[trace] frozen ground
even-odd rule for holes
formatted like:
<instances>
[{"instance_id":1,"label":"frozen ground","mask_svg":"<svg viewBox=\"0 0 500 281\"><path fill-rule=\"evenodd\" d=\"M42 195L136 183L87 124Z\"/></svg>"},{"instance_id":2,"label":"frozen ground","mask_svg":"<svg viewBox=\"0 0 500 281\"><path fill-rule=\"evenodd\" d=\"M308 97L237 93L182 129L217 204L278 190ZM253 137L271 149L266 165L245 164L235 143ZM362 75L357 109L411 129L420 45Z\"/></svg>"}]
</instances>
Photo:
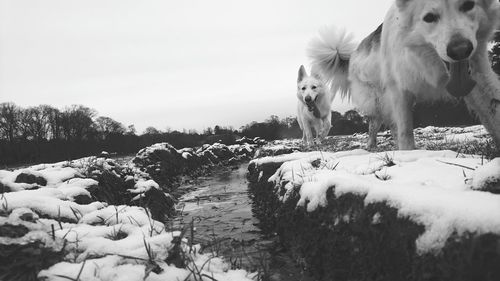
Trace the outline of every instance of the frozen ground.
<instances>
[{"instance_id":1,"label":"frozen ground","mask_svg":"<svg viewBox=\"0 0 500 281\"><path fill-rule=\"evenodd\" d=\"M251 280L255 276L243 270L231 270L229 265L222 258L200 252L200 246L193 245L185 238L185 232L170 230L167 224L154 219L148 208L141 207L141 202L162 198L170 198L144 169L140 169L132 162L122 165L110 159L91 157L73 161L38 165L12 171L0 170L0 257L5 261L0 266L0 280L7 280L62 280L126 280ZM235 157L252 152L255 147L247 144L229 147L218 145L201 148L200 152L208 155L205 159L211 165L216 161L223 161L223 157ZM114 205L98 201L94 196L114 199L110 190L98 191L101 187L97 179L106 174L105 179L118 179L128 187L122 195L131 200L127 203ZM145 149L150 155L161 149L168 160L178 167L188 166L190 157L204 157L191 150L173 150L165 143ZM144 161L146 153L138 154L139 160ZM155 194L153 198L148 198L148 194Z\"/></svg>"},{"instance_id":2,"label":"frozen ground","mask_svg":"<svg viewBox=\"0 0 500 281\"><path fill-rule=\"evenodd\" d=\"M458 235L491 233L500 235L500 196L493 193L500 193L500 158L492 158L494 147L481 125L467 128L439 128L431 127L415 130L418 146L428 150L371 152L362 149L366 140L366 135L328 138L324 144L315 148L322 151L298 152L260 158L252 161L256 167L268 165L279 168L269 179L275 186L274 192L281 202L286 202L292 192L298 192L300 199L297 205L305 207L309 213L328 204L326 193L331 188L337 198L347 194L365 196L365 205L380 202L398 210L398 216L408 218L426 229L416 242L417 250L421 253L435 252L442 248L449 237L454 233ZM298 140L278 141L265 148L267 155L272 155L274 151L282 150L286 147L304 151ZM382 147L392 147L392 142L388 133L381 133L378 137ZM374 217L374 223L384 218ZM330 151L346 150L339 152Z\"/></svg>"},{"instance_id":3,"label":"frozen ground","mask_svg":"<svg viewBox=\"0 0 500 281\"><path fill-rule=\"evenodd\" d=\"M496 150L492 140L482 125L467 127L432 127L418 128L414 130L416 145L418 149L439 150L446 149L465 154L486 154L500 156ZM368 133L340 136L332 136L328 137L319 145L314 145L310 147L303 147L301 139L295 139L279 140L269 143L260 154L262 156L273 155L276 151L279 154L288 153L294 151L327 151L331 152L358 149L364 149L367 145ZM378 145L376 151L391 151L396 149L390 131L379 132L377 139Z\"/></svg>"},{"instance_id":4,"label":"frozen ground","mask_svg":"<svg viewBox=\"0 0 500 281\"><path fill-rule=\"evenodd\" d=\"M235 155L250 156L257 146L245 144L229 147L218 145L201 148L197 151L190 149L176 150L166 144L158 144L139 153L135 163L120 166L113 160L102 158L85 158L76 161L37 165L13 171L0 171L0 257L17 262L0 263L0 280L29 280L33 272L43 280L248 280L256 276L242 270L231 270L230 265L220 258L198 252L199 246L191 245L184 232L174 231L162 222L153 219L153 214L141 204L151 197L171 198L154 179L153 174L161 179L165 172L179 174L198 166L201 160L209 165L216 163L233 163ZM433 252L438 250L452 233L500 233L500 196L492 193L500 191L500 160L495 158L494 146L482 126L464 128L423 128L415 131L418 146L427 150L404 152L391 151L394 145L388 132L379 134L380 149L388 152L369 152L362 149L367 138L365 134L328 138L323 145L304 149L298 140L277 141L265 147L258 154L260 158L253 161L253 165L266 165L272 163L281 166L270 179L275 185L278 196L284 203L292 189L299 189L300 199L298 204L310 211L326 206L326 191L335 186L335 195L352 194L366 195L365 204L384 202L397 209L400 215L425 226L426 230L416 242L419 252ZM127 204L109 204L96 200L95 196L113 196L98 193L99 184L95 179L103 174L121 179L127 187L121 195L131 199ZM372 222L377 223L383 217L374 217ZM164 159L160 163L156 157Z\"/></svg>"}]
</instances>

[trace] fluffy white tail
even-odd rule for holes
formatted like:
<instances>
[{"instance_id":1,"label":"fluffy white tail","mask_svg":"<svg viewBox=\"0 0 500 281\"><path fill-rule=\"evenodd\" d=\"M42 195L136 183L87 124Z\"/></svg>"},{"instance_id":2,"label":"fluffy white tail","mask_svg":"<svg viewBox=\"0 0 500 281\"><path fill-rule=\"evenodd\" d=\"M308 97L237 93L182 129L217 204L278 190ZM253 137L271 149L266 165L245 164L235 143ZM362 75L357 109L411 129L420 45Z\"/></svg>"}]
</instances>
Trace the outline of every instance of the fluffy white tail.
<instances>
[{"instance_id":1,"label":"fluffy white tail","mask_svg":"<svg viewBox=\"0 0 500 281\"><path fill-rule=\"evenodd\" d=\"M353 34L348 34L345 30L332 27L327 27L320 30L319 36L310 41L308 51L308 55L312 61L312 68L319 70L326 81L330 86L333 96L340 92L342 99L348 97L349 93L349 83L348 78L349 62L351 55L355 50L358 44L354 43Z\"/></svg>"}]
</instances>

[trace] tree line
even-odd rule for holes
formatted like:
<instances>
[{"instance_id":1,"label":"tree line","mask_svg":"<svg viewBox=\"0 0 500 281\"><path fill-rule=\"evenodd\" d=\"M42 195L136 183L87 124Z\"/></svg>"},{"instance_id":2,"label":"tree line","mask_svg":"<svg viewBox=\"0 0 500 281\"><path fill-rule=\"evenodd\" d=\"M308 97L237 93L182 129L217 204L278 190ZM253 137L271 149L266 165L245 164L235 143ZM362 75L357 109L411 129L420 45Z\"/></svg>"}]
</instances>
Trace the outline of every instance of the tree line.
<instances>
[{"instance_id":1,"label":"tree line","mask_svg":"<svg viewBox=\"0 0 500 281\"><path fill-rule=\"evenodd\" d=\"M150 126L141 134L137 134L134 125L125 125L109 117L99 116L96 110L82 105L74 105L61 109L48 105L41 105L24 108L10 102L0 103L0 167L15 164L46 162L69 160L85 156L100 154L103 150L119 154L127 154L134 153L146 146L160 142L168 142L178 148L199 146L205 143L213 143L219 141L233 144L239 133L230 127L216 126L212 128L208 128L201 133L192 130L183 132L167 129L163 131Z\"/></svg>"},{"instance_id":2,"label":"tree line","mask_svg":"<svg viewBox=\"0 0 500 281\"><path fill-rule=\"evenodd\" d=\"M125 125L109 117L99 116L96 110L80 105L75 105L62 109L58 109L48 105L43 105L25 108L20 107L13 103L0 103L0 165L4 166L19 163L31 163L69 160L85 156L98 154L102 151L107 151L119 154L127 154L134 153L146 146L160 142L168 142L178 148L200 146L207 143L221 142L227 144L234 144L236 139L244 136L250 138L259 137L269 140L288 138L302 138L302 132L295 117L280 118L274 115L262 122L252 122L236 130L231 127L216 126L212 128L207 128L200 133L194 130L187 130L179 131L167 129L161 130L154 127L147 127L143 133L138 135L134 125ZM415 110L415 126L438 125L443 126L477 124L477 120L468 112L462 101L454 104L445 103L417 106ZM368 128L368 120L353 109L342 114L332 110L332 128L329 135L347 135L366 132Z\"/></svg>"}]
</instances>

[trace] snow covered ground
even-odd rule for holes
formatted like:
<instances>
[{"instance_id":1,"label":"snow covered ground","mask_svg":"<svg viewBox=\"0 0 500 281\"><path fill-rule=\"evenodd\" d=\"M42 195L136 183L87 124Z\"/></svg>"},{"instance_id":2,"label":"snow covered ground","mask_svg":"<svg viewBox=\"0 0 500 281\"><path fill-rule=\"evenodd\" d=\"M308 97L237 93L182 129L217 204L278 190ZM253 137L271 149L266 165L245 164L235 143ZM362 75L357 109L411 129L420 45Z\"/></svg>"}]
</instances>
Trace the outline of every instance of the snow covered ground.
<instances>
[{"instance_id":1,"label":"snow covered ground","mask_svg":"<svg viewBox=\"0 0 500 281\"><path fill-rule=\"evenodd\" d=\"M256 276L243 270L231 270L230 265L221 258L200 252L200 246L190 245L183 232L170 230L167 224L154 219L150 209L141 206L140 201L145 201L150 191L155 190L165 198L170 198L145 170L132 163L121 165L110 159L91 157L72 161L38 165L12 171L0 170L0 179L0 255L4 261L0 267L0 280L32 280L37 276L42 280L163 280L251 280ZM130 200L127 204L115 205L96 200L95 196L114 198L103 191L99 194L100 184L96 179L106 173L122 180L129 188L123 191ZM228 147L218 144L201 149L200 153L211 154L209 161L215 161L221 157L217 153L223 151L226 157L251 154L256 146L245 144ZM197 156L192 150L170 151L172 147L166 144L160 144L146 149L139 155L143 161L146 154L162 149L184 161ZM27 270L38 256L40 260L32 271ZM50 256L56 263L50 263L45 256ZM21 250L28 247L29 251Z\"/></svg>"},{"instance_id":2,"label":"snow covered ground","mask_svg":"<svg viewBox=\"0 0 500 281\"><path fill-rule=\"evenodd\" d=\"M494 152L489 150L494 150L494 145L492 140L482 125L467 127L434 127L416 128L414 132L416 144L418 149L438 150L453 150L459 153L468 154L482 154L479 150L485 150L484 152L489 153ZM295 151L327 151L331 152L358 149L365 149L368 137L366 133L341 136L331 136L326 138L322 144L309 147L303 147L301 139L295 139L279 140L271 142L263 147L263 151L259 152L257 157L288 153ZM390 131L379 132L377 139L378 143L378 148L374 151L389 151L396 150Z\"/></svg>"},{"instance_id":3,"label":"snow covered ground","mask_svg":"<svg viewBox=\"0 0 500 281\"><path fill-rule=\"evenodd\" d=\"M91 157L69 162L37 165L13 171L0 170L0 256L3 260L14 261L0 264L0 280L33 278L32 274L44 280L251 280L256 276L242 270L234 270L221 258L200 253L200 247L189 244L182 231L174 231L156 217L154 210L143 204L151 198L163 198L168 206L172 196L162 189L162 182L155 181L154 175L163 176L167 170L173 176L199 166L200 161L209 165L216 163L230 163L239 157L250 157L259 145L243 143L229 147L218 144L197 149L176 150L167 144L159 144L140 151L134 162L121 165L110 159ZM366 134L328 138L324 145L306 149L296 140L278 141L264 147L258 154L261 158L251 161L254 167L272 166L274 170L269 180L274 184L276 197L286 203L293 191L300 195L297 205L309 213L328 205L327 190L333 190L336 197L351 194L363 196L365 205L381 202L397 210L399 216L424 226L425 230L415 242L418 253L434 253L441 249L452 234L500 234L500 196L493 193L500 193L500 158L491 159L492 143L482 126L464 128L423 128L415 131L418 147L428 149L404 152L389 150L394 145L388 132L379 134L380 149L389 148L388 152L370 152L363 150ZM120 186L111 185L107 188L121 188L119 193L112 195L113 190L103 190L98 179L119 178ZM110 204L125 197L128 202ZM373 216L374 224L385 218Z\"/></svg>"},{"instance_id":4,"label":"snow covered ground","mask_svg":"<svg viewBox=\"0 0 500 281\"><path fill-rule=\"evenodd\" d=\"M439 252L451 235L482 234L491 233L500 235L500 195L494 194L500 192L500 158L487 160L484 155L465 154L461 151L472 151L470 146L487 144L490 140L481 125L467 128L440 128L430 127L416 130L415 134L420 147L436 147L441 149L447 146L460 151L442 150L433 151L429 150L370 152L360 149L337 152L317 151L292 153L260 158L252 161L254 171L260 171L260 178L264 173L264 166L279 167L268 180L273 183L275 196L284 203L289 199L292 192L298 193L300 198L296 206L304 206L309 213L327 205L327 190L332 189L336 197L352 194L364 197L364 204L383 203L398 210L398 216L407 218L419 225L425 226L425 231L415 242L419 253ZM301 147L297 140L276 142L276 147L281 151L284 146L293 147ZM350 147L358 148L363 146L362 140L367 136L350 136L354 140L350 143ZM385 146L390 140L390 134L381 133L378 140ZM272 143L266 149L272 152ZM348 140L342 140L343 148ZM331 138L326 142L339 141Z\"/></svg>"}]
</instances>

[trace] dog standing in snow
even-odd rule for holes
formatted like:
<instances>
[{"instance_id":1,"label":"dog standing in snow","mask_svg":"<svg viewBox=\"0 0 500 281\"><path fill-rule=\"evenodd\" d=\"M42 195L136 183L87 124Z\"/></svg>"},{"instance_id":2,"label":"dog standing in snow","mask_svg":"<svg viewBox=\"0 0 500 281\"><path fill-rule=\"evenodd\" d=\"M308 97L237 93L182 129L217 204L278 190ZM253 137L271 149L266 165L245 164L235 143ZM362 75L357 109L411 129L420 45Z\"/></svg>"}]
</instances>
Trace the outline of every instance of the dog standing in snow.
<instances>
[{"instance_id":1,"label":"dog standing in snow","mask_svg":"<svg viewBox=\"0 0 500 281\"><path fill-rule=\"evenodd\" d=\"M376 135L383 123L390 126L397 139L398 149L415 149L412 109L415 103L450 99L454 97L463 97L469 109L475 113L500 147L500 82L492 70L488 58L487 45L499 23L500 7L498 0L396 0L388 12L383 24L358 45L352 43L352 38L345 33L334 29L321 32L319 37L312 41L309 51L314 66L319 67L320 71L330 84L333 91L340 91L344 97L350 97L359 110L369 117L369 136L368 147L372 148L376 146Z\"/></svg>"},{"instance_id":2,"label":"dog standing in snow","mask_svg":"<svg viewBox=\"0 0 500 281\"><path fill-rule=\"evenodd\" d=\"M334 96L325 85L321 76L318 72L313 69L311 72L311 76L308 75L303 65L301 65L298 73L297 86L297 96L298 100L297 113L297 117L300 128L303 132L303 140L306 145L310 145L314 143L314 133L318 142L319 142L327 136L331 127L331 106Z\"/></svg>"}]
</instances>

